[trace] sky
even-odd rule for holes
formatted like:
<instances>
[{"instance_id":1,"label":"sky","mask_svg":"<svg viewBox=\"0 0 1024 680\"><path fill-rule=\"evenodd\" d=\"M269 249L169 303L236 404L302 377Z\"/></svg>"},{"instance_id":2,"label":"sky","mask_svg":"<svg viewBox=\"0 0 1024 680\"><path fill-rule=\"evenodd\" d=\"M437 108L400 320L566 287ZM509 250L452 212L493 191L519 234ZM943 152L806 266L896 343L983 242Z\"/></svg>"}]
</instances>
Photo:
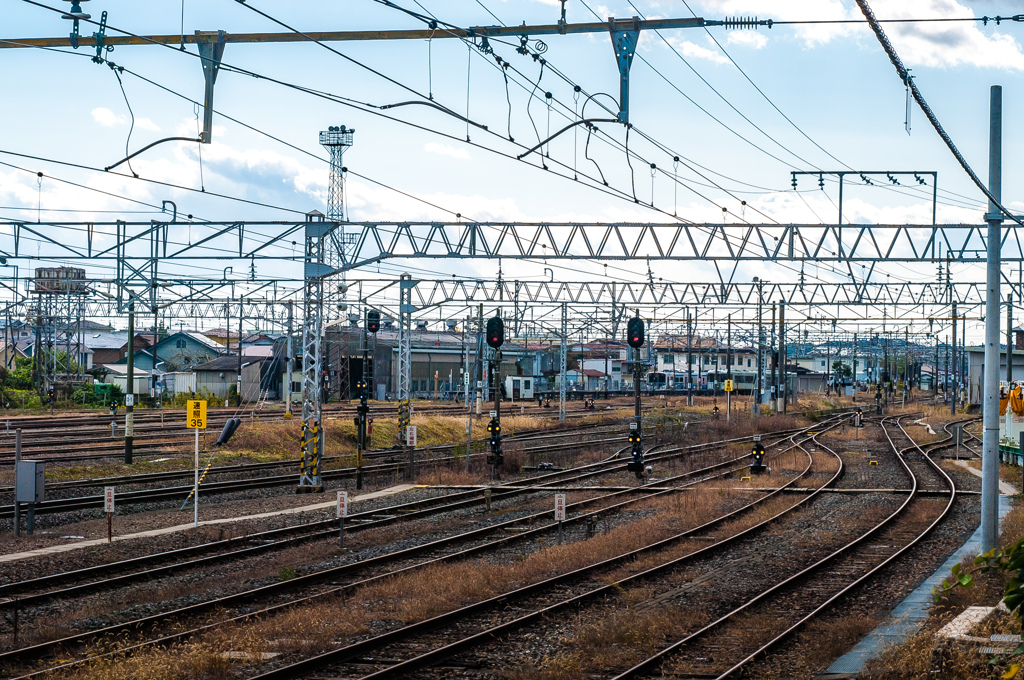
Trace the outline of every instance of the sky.
<instances>
[{"instance_id":1,"label":"sky","mask_svg":"<svg viewBox=\"0 0 1024 680\"><path fill-rule=\"evenodd\" d=\"M514 157L580 115L605 118L617 109L618 77L608 33L540 37L520 55L516 38L492 42L492 56L456 39L227 45L215 89L213 143L170 142L154 146L111 173L101 170L160 138L196 136L204 83L195 47L120 46L94 64L94 49L1 49L0 90L0 219L33 222L167 219L158 207L167 199L195 223L171 228L171 243L191 243L212 233L203 220L301 220L308 210L326 211L328 167L316 133L339 124L356 130L354 145L345 154L347 218L353 221L447 220L510 221L670 221L835 223L838 184L804 176L793 191L791 170L935 170L940 191L937 221L981 223L985 201L916 107L911 111L908 134L906 91L853 0L634 0L625 2L566 0L569 24L619 18L752 17L773 22L859 20L855 23L780 24L738 31L717 27L642 32L631 71L629 139L621 124L599 123L600 133L567 132L521 162ZM1004 200L1024 213L1019 156L1021 132L1012 122L1023 101L1024 21L887 23L884 29L942 124L979 175L987 175L989 87L1004 86ZM424 21L374 0L265 2L90 0L82 5L96 19L106 11L110 34L164 35L219 30L234 33L424 28ZM501 261L502 277L541 281L548 266L558 280L716 281L711 264ZM550 24L559 19L559 0L397 0L393 3L451 26ZM930 190L885 187L854 182L845 187L844 218L855 223L930 223ZM870 4L880 20L1011 16L1022 9L1018 2L991 0L875 0ZM66 36L71 23L46 7L66 10L67 2L6 0L0 39ZM495 278L495 262L385 261L348 277L378 279L398 276ZM162 268L180 276L221 279L226 265L242 291L252 263L211 261ZM935 266L890 264L877 269L873 280L934 282ZM800 268L756 263L737 271L736 280L796 281ZM257 262L255 275L294 287L301 276L301 261ZM21 269L58 261L59 249L35 243L39 260L18 259ZM54 239L81 245L87 238L83 228L49 229ZM832 266L806 266L808 280L842 280ZM983 267L955 264L955 279L983 281ZM430 100L488 128L483 129L427 105L380 106ZM92 238L103 247L114 243L112 228L98 227ZM301 257L301 242L274 250L281 258ZM111 278L109 264L89 265L90 276ZM31 252L34 240L27 236L20 251ZM626 145L644 161L626 159Z\"/></svg>"}]
</instances>

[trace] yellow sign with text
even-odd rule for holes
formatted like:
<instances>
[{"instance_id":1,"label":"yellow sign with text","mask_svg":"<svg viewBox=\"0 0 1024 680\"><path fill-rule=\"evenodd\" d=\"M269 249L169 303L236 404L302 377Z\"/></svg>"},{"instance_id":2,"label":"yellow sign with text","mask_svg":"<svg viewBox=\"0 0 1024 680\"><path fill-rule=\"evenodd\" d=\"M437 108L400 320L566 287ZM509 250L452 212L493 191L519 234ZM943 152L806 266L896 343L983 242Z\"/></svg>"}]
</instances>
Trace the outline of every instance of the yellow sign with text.
<instances>
[{"instance_id":1,"label":"yellow sign with text","mask_svg":"<svg viewBox=\"0 0 1024 680\"><path fill-rule=\"evenodd\" d=\"M724 383L724 391L729 392L733 391L734 389L734 384L733 380L725 380Z\"/></svg>"},{"instance_id":2,"label":"yellow sign with text","mask_svg":"<svg viewBox=\"0 0 1024 680\"><path fill-rule=\"evenodd\" d=\"M206 429L207 413L207 401L203 400L189 400L187 403L186 417L187 423L187 427L191 429Z\"/></svg>"}]
</instances>

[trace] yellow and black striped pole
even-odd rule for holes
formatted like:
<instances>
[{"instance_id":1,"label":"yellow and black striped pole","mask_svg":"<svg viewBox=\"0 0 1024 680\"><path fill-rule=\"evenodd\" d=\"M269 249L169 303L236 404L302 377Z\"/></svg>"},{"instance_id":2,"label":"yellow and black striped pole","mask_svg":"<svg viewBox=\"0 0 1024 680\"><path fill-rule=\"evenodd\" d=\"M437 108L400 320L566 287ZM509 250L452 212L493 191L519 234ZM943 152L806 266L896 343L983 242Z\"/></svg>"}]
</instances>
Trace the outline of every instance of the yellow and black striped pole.
<instances>
[{"instance_id":1,"label":"yellow and black striped pole","mask_svg":"<svg viewBox=\"0 0 1024 680\"><path fill-rule=\"evenodd\" d=\"M213 465L214 460L211 460L204 470L199 478L197 486L202 484L205 479L205 477ZM188 495L180 509L180 512L184 510L188 503L194 496L196 492L196 488L193 488Z\"/></svg>"}]
</instances>

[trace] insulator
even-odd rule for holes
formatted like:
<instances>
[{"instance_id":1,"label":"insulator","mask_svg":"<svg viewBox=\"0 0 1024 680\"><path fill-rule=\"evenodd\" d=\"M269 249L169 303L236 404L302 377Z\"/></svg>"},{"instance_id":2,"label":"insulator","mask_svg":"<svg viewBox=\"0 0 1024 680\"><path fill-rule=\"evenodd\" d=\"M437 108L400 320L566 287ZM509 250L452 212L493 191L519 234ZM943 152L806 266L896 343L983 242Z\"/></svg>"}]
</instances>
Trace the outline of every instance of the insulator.
<instances>
[{"instance_id":1,"label":"insulator","mask_svg":"<svg viewBox=\"0 0 1024 680\"><path fill-rule=\"evenodd\" d=\"M723 22L723 26L727 29L743 29L756 28L761 24L756 17L726 17Z\"/></svg>"}]
</instances>

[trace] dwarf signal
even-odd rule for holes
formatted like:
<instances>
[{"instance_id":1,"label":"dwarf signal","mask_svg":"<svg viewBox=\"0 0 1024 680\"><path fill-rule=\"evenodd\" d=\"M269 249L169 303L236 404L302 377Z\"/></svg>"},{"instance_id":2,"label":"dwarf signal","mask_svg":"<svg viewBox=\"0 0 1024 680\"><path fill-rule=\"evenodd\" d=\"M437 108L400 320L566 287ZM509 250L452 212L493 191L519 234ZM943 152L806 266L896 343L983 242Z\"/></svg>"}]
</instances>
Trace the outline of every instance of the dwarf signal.
<instances>
[{"instance_id":1,"label":"dwarf signal","mask_svg":"<svg viewBox=\"0 0 1024 680\"><path fill-rule=\"evenodd\" d=\"M753 462L750 466L751 473L760 474L770 470L764 463L764 459L766 452L760 441L760 435L755 435L752 451Z\"/></svg>"}]
</instances>

